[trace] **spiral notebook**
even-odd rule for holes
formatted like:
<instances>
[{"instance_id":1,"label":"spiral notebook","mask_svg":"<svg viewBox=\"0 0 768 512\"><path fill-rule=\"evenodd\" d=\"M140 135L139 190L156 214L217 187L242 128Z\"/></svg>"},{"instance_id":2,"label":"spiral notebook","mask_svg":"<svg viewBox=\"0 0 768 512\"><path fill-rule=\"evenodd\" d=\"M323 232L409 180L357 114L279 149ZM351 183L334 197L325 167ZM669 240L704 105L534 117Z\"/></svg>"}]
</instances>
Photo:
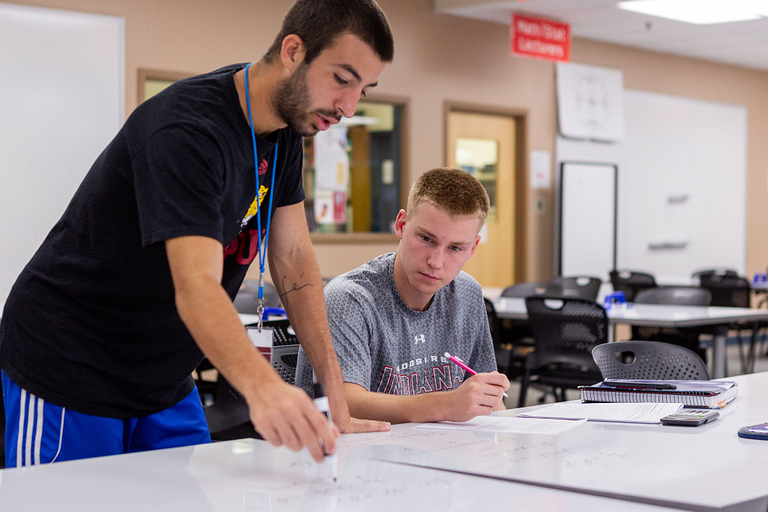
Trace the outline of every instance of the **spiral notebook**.
<instances>
[{"instance_id":1,"label":"spiral notebook","mask_svg":"<svg viewBox=\"0 0 768 512\"><path fill-rule=\"evenodd\" d=\"M680 403L687 407L722 408L735 398L739 388L734 381L710 381L690 380L684 381L674 380L662 381L656 380L652 381L621 379L614 379L613 382L621 382L621 387L607 385L603 382L589 386L580 386L582 402L638 403L645 402L668 403ZM649 387L649 383L653 384L668 384L674 389L657 389Z\"/></svg>"}]
</instances>

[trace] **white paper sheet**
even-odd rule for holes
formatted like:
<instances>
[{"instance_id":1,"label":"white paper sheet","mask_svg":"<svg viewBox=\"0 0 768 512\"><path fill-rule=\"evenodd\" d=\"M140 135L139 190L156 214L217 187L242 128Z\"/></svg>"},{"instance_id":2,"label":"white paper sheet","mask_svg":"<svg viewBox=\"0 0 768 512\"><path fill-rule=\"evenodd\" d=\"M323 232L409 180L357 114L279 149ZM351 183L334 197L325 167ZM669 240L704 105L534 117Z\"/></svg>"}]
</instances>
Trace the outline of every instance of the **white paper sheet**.
<instances>
[{"instance_id":1,"label":"white paper sheet","mask_svg":"<svg viewBox=\"0 0 768 512\"><path fill-rule=\"evenodd\" d=\"M502 433L530 433L555 435L575 427L585 422L587 420L570 420L554 421L550 419L536 419L512 417L486 416L479 416L471 420L464 422L443 422L423 424L413 428L423 430L461 430Z\"/></svg>"},{"instance_id":2,"label":"white paper sheet","mask_svg":"<svg viewBox=\"0 0 768 512\"><path fill-rule=\"evenodd\" d=\"M623 422L632 423L659 423L662 417L678 412L684 405L673 403L592 403L562 402L554 404L526 413L521 413L517 417L530 418L573 419L585 419L589 421Z\"/></svg>"}]
</instances>

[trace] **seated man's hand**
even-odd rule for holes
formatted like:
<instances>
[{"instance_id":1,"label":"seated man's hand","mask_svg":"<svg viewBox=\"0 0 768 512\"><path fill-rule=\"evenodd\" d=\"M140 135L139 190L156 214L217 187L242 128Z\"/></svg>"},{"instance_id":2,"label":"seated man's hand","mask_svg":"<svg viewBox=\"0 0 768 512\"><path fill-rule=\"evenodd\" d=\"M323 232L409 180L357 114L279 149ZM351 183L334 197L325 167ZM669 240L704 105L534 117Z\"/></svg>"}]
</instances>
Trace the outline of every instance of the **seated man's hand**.
<instances>
[{"instance_id":1,"label":"seated man's hand","mask_svg":"<svg viewBox=\"0 0 768 512\"><path fill-rule=\"evenodd\" d=\"M354 433L377 432L389 431L392 425L388 422L373 420L369 420L354 418L349 415L347 421L343 429L343 433Z\"/></svg>"},{"instance_id":2,"label":"seated man's hand","mask_svg":"<svg viewBox=\"0 0 768 512\"><path fill-rule=\"evenodd\" d=\"M477 416L490 414L495 410L503 407L503 395L510 385L509 381L505 375L495 372L478 374L466 379L458 388L450 392L451 399L446 420L460 422L469 420Z\"/></svg>"}]
</instances>

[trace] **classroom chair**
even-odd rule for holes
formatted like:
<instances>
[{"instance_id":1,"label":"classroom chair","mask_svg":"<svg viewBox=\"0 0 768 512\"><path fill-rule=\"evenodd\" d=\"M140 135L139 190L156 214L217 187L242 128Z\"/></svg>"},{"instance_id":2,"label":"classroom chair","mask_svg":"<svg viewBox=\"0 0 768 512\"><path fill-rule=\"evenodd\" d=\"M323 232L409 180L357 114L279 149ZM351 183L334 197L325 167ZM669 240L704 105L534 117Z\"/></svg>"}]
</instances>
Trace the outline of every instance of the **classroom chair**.
<instances>
[{"instance_id":1,"label":"classroom chair","mask_svg":"<svg viewBox=\"0 0 768 512\"><path fill-rule=\"evenodd\" d=\"M245 438L261 438L251 424L246 402L242 395L233 388L220 373L216 382L216 393L214 403L203 407L209 427L212 440L217 441ZM273 367L283 379L290 384L294 384L298 354L299 342L287 319L264 321L264 327L273 328L273 345L270 361Z\"/></svg>"},{"instance_id":2,"label":"classroom chair","mask_svg":"<svg viewBox=\"0 0 768 512\"><path fill-rule=\"evenodd\" d=\"M258 312L258 280L252 279L245 279L233 302L238 313L256 315ZM205 378L203 372L213 369L213 365L205 357L196 369L196 377L195 381L203 403L211 399L215 399L218 388L216 381L212 381ZM282 306L278 293L274 285L269 282L264 282L264 308L281 308Z\"/></svg>"},{"instance_id":3,"label":"classroom chair","mask_svg":"<svg viewBox=\"0 0 768 512\"><path fill-rule=\"evenodd\" d=\"M501 323L503 319L499 319L492 301L484 297L485 305L498 369L499 373L503 373L511 380L515 379L521 376L524 370L525 355L520 354L519 348L512 343L503 341Z\"/></svg>"},{"instance_id":4,"label":"classroom chair","mask_svg":"<svg viewBox=\"0 0 768 512\"><path fill-rule=\"evenodd\" d=\"M503 318L498 320L498 339L500 348L497 352L497 362L499 362L500 372L504 373L510 380L519 378L523 375L526 355L532 351L534 347L533 334L528 320L522 320ZM531 296L560 296L562 292L562 287L539 282L523 282L513 284L505 288L501 294L501 298L525 298Z\"/></svg>"},{"instance_id":5,"label":"classroom chair","mask_svg":"<svg viewBox=\"0 0 768 512\"><path fill-rule=\"evenodd\" d=\"M648 273L633 271L625 271L613 269L609 274L614 291L619 291L624 292L627 302L633 302L637 293L645 289L656 287L655 277Z\"/></svg>"},{"instance_id":6,"label":"classroom chair","mask_svg":"<svg viewBox=\"0 0 768 512\"><path fill-rule=\"evenodd\" d=\"M736 270L724 268L714 268L712 269L706 269L697 271L692 273L691 277L695 280L699 279L704 276L710 276L717 275L727 277L738 277L738 274Z\"/></svg>"},{"instance_id":7,"label":"classroom chair","mask_svg":"<svg viewBox=\"0 0 768 512\"><path fill-rule=\"evenodd\" d=\"M711 292L705 288L697 287L673 286L662 286L639 291L633 301L637 304L684 305L695 306L709 306L712 299ZM632 326L632 340L658 341L665 342L684 347L697 353L706 362L706 350L699 347L699 338L701 334L707 334L713 332L708 328L679 328L652 326Z\"/></svg>"},{"instance_id":8,"label":"classroom chair","mask_svg":"<svg viewBox=\"0 0 768 512\"><path fill-rule=\"evenodd\" d=\"M578 297L595 301L599 293L602 282L600 278L585 276L573 276L569 277L559 276L548 281L547 287L560 287L562 296L567 297Z\"/></svg>"},{"instance_id":9,"label":"classroom chair","mask_svg":"<svg viewBox=\"0 0 768 512\"><path fill-rule=\"evenodd\" d=\"M702 274L699 278L701 287L709 290L712 295L711 306L749 308L751 304L751 285L747 279L734 275L718 272L710 274ZM737 332L737 337L742 373L753 373L754 367L757 335L761 328L766 326L764 322L753 322L749 323L735 323L730 327ZM751 331L750 338L746 353L742 339L742 331Z\"/></svg>"},{"instance_id":10,"label":"classroom chair","mask_svg":"<svg viewBox=\"0 0 768 512\"><path fill-rule=\"evenodd\" d=\"M709 380L709 374L705 363L696 353L684 347L662 342L633 340L599 345L592 350L593 359L599 368L604 379L680 380Z\"/></svg>"},{"instance_id":11,"label":"classroom chair","mask_svg":"<svg viewBox=\"0 0 768 512\"><path fill-rule=\"evenodd\" d=\"M591 300L572 297L528 297L525 302L535 342L535 350L526 357L525 371L522 378L518 407L524 406L529 385L534 383L552 388L557 401L565 401L565 389L575 389L581 385L592 385L602 380L602 375L592 356L592 348L608 341L608 320L604 307Z\"/></svg>"}]
</instances>

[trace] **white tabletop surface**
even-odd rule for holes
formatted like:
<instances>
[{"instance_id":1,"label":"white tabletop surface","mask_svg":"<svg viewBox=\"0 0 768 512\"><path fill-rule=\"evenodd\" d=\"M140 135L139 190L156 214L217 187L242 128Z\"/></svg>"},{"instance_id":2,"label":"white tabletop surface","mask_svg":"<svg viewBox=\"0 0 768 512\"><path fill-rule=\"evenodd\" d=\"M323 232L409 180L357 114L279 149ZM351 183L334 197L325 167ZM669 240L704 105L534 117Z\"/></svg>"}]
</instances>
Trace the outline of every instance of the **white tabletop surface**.
<instances>
[{"instance_id":1,"label":"white tabletop surface","mask_svg":"<svg viewBox=\"0 0 768 512\"><path fill-rule=\"evenodd\" d=\"M503 510L516 511L539 510L545 511L648 512L670 510L652 506L485 478L365 459L348 453L339 453L339 480L334 484L323 464L319 466L303 453L292 452L285 448L274 448L264 441L250 439L181 448L58 463L51 465L0 471L0 510L31 512L65 511L90 512L150 511L303 512L328 511L390 512L395 509L452 511Z\"/></svg>"},{"instance_id":2,"label":"white tabletop surface","mask_svg":"<svg viewBox=\"0 0 768 512\"><path fill-rule=\"evenodd\" d=\"M392 439L362 444L355 449L367 457L437 468L443 468L506 479L517 482L526 482L611 496L621 496L638 501L695 510L767 511L768 507L768 472L764 469L768 458L768 442L738 438L737 431L742 426L768 422L768 372L729 379L739 383L738 397L721 412L721 418L710 424L694 427L587 422L559 435L456 433L443 437L433 436L427 441L417 439L415 430L409 435L402 431L413 427L406 425L393 427ZM524 409L513 409L501 414L515 415Z\"/></svg>"}]
</instances>

